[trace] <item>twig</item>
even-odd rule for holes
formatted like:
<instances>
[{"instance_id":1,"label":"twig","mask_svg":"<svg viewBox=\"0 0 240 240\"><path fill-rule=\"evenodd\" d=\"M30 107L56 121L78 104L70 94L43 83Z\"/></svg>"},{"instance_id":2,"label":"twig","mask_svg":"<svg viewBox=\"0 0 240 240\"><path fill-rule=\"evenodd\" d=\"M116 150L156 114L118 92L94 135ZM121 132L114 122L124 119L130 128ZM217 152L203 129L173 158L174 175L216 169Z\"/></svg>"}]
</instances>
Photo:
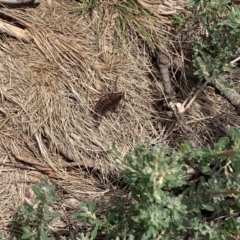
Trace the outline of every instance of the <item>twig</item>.
<instances>
[{"instance_id":1,"label":"twig","mask_svg":"<svg viewBox=\"0 0 240 240\"><path fill-rule=\"evenodd\" d=\"M163 82L164 92L167 99L167 102L169 98L169 102L168 104L174 113L177 123L180 128L182 132L189 141L192 147L195 148L198 146L196 139L195 135L194 134L190 128L185 122L183 114L186 110L184 110L184 105L176 102L174 97L173 94L171 83L170 74L168 69L169 67L169 62L168 58L164 55L160 55L162 56L158 56L157 61L158 66L161 73L162 78ZM188 107L190 106L197 95L197 93L196 92L194 99L186 106Z\"/></svg>"},{"instance_id":2,"label":"twig","mask_svg":"<svg viewBox=\"0 0 240 240\"><path fill-rule=\"evenodd\" d=\"M165 95L171 102L173 99L173 94L171 82L170 76L168 68L169 68L168 63L169 60L168 59L165 55L161 55L161 58L160 55L157 59L157 64L159 68L162 78L164 90Z\"/></svg>"},{"instance_id":3,"label":"twig","mask_svg":"<svg viewBox=\"0 0 240 240\"><path fill-rule=\"evenodd\" d=\"M240 96L238 92L237 92L233 89L226 88L222 82L218 81L214 82L211 82L215 88L221 92L230 103L231 105L235 107L238 114L239 116L240 114ZM185 73L186 77L192 80L196 81L200 81L200 79L195 75L193 70L188 68L185 68Z\"/></svg>"},{"instance_id":4,"label":"twig","mask_svg":"<svg viewBox=\"0 0 240 240\"><path fill-rule=\"evenodd\" d=\"M0 163L0 165L4 166L8 166L21 169L26 170L33 170L34 168L26 166L16 163L13 164L9 163Z\"/></svg>"},{"instance_id":5,"label":"twig","mask_svg":"<svg viewBox=\"0 0 240 240\"><path fill-rule=\"evenodd\" d=\"M240 56L230 62L231 63L233 64L240 60Z\"/></svg>"},{"instance_id":6,"label":"twig","mask_svg":"<svg viewBox=\"0 0 240 240\"><path fill-rule=\"evenodd\" d=\"M19 0L21 1L17 0L0 0L0 3L5 4L12 5L16 5L14 4L19 5L20 4L33 2L35 0Z\"/></svg>"},{"instance_id":7,"label":"twig","mask_svg":"<svg viewBox=\"0 0 240 240\"><path fill-rule=\"evenodd\" d=\"M26 42L30 42L32 38L29 32L28 31L15 26L9 24L0 20L0 33L5 33L20 40L22 40Z\"/></svg>"},{"instance_id":8,"label":"twig","mask_svg":"<svg viewBox=\"0 0 240 240\"><path fill-rule=\"evenodd\" d=\"M38 162L34 159L27 157L17 154L13 151L12 152L13 156L18 160L33 166L37 166L43 168L41 169L45 168L46 168L46 167L42 164ZM51 168L47 168L48 169L49 169Z\"/></svg>"},{"instance_id":9,"label":"twig","mask_svg":"<svg viewBox=\"0 0 240 240\"><path fill-rule=\"evenodd\" d=\"M177 121L178 125L185 136L186 136L190 143L193 148L197 148L198 146L196 138L191 128L185 123L184 117L185 116L178 114L177 110L173 107L172 109L174 113L175 117Z\"/></svg>"},{"instance_id":10,"label":"twig","mask_svg":"<svg viewBox=\"0 0 240 240\"><path fill-rule=\"evenodd\" d=\"M183 105L184 107L184 111L185 113L195 100L197 96L203 89L207 84L207 82L204 82L197 91L196 91L194 95L188 103L188 99L184 101Z\"/></svg>"},{"instance_id":11,"label":"twig","mask_svg":"<svg viewBox=\"0 0 240 240\"><path fill-rule=\"evenodd\" d=\"M11 150L8 146L8 150L11 151L11 152L15 158L19 161L23 162L31 166L40 171L45 173L45 174L53 176L54 174L55 176L54 170L51 168L45 166L34 159L17 154L13 149L12 147Z\"/></svg>"}]
</instances>

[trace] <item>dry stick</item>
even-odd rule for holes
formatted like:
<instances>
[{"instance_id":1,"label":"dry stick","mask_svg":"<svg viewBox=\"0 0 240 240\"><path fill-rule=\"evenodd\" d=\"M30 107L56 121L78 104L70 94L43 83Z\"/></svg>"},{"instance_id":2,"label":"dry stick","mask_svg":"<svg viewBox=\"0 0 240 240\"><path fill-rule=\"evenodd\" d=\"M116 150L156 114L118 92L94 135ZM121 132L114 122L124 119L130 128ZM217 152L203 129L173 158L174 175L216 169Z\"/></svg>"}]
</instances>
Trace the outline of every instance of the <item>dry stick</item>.
<instances>
[{"instance_id":1,"label":"dry stick","mask_svg":"<svg viewBox=\"0 0 240 240\"><path fill-rule=\"evenodd\" d=\"M173 98L172 93L172 89L169 73L168 67L167 66L163 64L160 64L158 65L160 70L163 82L164 90L166 96L171 98L172 101Z\"/></svg>"},{"instance_id":2,"label":"dry stick","mask_svg":"<svg viewBox=\"0 0 240 240\"><path fill-rule=\"evenodd\" d=\"M29 32L28 31L15 26L9 24L0 20L0 33L4 33L9 34L9 35L25 42L30 42L32 38Z\"/></svg>"},{"instance_id":3,"label":"dry stick","mask_svg":"<svg viewBox=\"0 0 240 240\"><path fill-rule=\"evenodd\" d=\"M195 137L194 134L188 125L185 123L184 116L182 115L177 111L176 104L173 94L172 89L170 76L168 68L169 68L167 62L168 62L168 58L164 55L163 54L160 56L158 56L157 60L158 66L160 70L162 77L165 96L170 99L169 106L172 110L173 111L178 124L178 125L183 133L189 141L191 145L193 148L197 148L198 145Z\"/></svg>"},{"instance_id":4,"label":"dry stick","mask_svg":"<svg viewBox=\"0 0 240 240\"><path fill-rule=\"evenodd\" d=\"M49 175L52 171L53 173L53 170L51 168L43 166L43 165L37 162L34 159L20 155L18 155L13 152L12 152L15 158L20 161L30 165L39 170L43 172L47 172Z\"/></svg>"},{"instance_id":5,"label":"dry stick","mask_svg":"<svg viewBox=\"0 0 240 240\"><path fill-rule=\"evenodd\" d=\"M0 163L0 165L5 166L7 166L17 168L24 170L34 170L34 168L33 167L29 167L16 163L13 164L9 163Z\"/></svg>"},{"instance_id":6,"label":"dry stick","mask_svg":"<svg viewBox=\"0 0 240 240\"><path fill-rule=\"evenodd\" d=\"M191 144L192 148L197 148L198 146L195 135L194 134L191 128L185 123L185 119L184 119L183 115L178 114L176 110L174 108L173 110L174 114L178 124L180 128L183 133L187 138L188 139L190 144Z\"/></svg>"},{"instance_id":7,"label":"dry stick","mask_svg":"<svg viewBox=\"0 0 240 240\"><path fill-rule=\"evenodd\" d=\"M203 83L197 91L196 91L194 95L188 103L188 98L183 104L184 108L184 112L188 111L187 110L192 104L196 98L197 96L203 89L207 84L207 82Z\"/></svg>"},{"instance_id":8,"label":"dry stick","mask_svg":"<svg viewBox=\"0 0 240 240\"><path fill-rule=\"evenodd\" d=\"M33 2L35 0L19 0L21 1L17 0L0 0L1 5L2 4L11 5L20 5L21 4Z\"/></svg>"},{"instance_id":9,"label":"dry stick","mask_svg":"<svg viewBox=\"0 0 240 240\"><path fill-rule=\"evenodd\" d=\"M55 175L55 174L51 168L48 168L43 165L35 160L28 157L24 157L16 154L13 154L16 152L14 151L8 147L7 148L3 142L2 143L4 148L8 155L11 162L11 164L6 164L8 163L3 164L1 163L0 165L5 165L27 170L33 170L34 168L48 174L49 175L54 177ZM75 169L73 168L80 166L76 163L65 163L61 164L61 167L70 168ZM33 149L32 147L32 143L31 145L28 138L23 132L22 135L27 142L28 147L30 147L33 152L35 152L37 151L34 145ZM26 163L30 165L36 165L34 166L30 166L28 167L18 163L15 161L14 157L18 160L22 162ZM12 155L8 152L11 151ZM26 136L26 140L25 138Z\"/></svg>"},{"instance_id":10,"label":"dry stick","mask_svg":"<svg viewBox=\"0 0 240 240\"><path fill-rule=\"evenodd\" d=\"M215 88L221 92L231 104L235 107L238 114L239 116L240 114L240 97L239 93L237 93L234 89L230 89L223 86L225 85L219 81L217 81L214 83L211 82L211 84L213 84ZM185 71L186 77L192 80L196 81L200 81L200 79L195 75L193 70L188 68L185 68Z\"/></svg>"},{"instance_id":11,"label":"dry stick","mask_svg":"<svg viewBox=\"0 0 240 240\"><path fill-rule=\"evenodd\" d=\"M17 154L12 148L10 149L9 147L9 150L17 160L25 163L29 165L34 167L36 169L42 172L43 172L48 175L54 176L55 174L52 168L47 167L42 164L38 162L34 159Z\"/></svg>"},{"instance_id":12,"label":"dry stick","mask_svg":"<svg viewBox=\"0 0 240 240\"><path fill-rule=\"evenodd\" d=\"M168 64L168 58L164 55L162 55L160 59L160 57L157 58L157 64L159 68L162 77L163 83L165 96L171 100L173 100L173 95L171 81L169 72L167 62Z\"/></svg>"},{"instance_id":13,"label":"dry stick","mask_svg":"<svg viewBox=\"0 0 240 240\"><path fill-rule=\"evenodd\" d=\"M233 60L230 62L233 64L239 61L240 59L240 57L238 57Z\"/></svg>"}]
</instances>

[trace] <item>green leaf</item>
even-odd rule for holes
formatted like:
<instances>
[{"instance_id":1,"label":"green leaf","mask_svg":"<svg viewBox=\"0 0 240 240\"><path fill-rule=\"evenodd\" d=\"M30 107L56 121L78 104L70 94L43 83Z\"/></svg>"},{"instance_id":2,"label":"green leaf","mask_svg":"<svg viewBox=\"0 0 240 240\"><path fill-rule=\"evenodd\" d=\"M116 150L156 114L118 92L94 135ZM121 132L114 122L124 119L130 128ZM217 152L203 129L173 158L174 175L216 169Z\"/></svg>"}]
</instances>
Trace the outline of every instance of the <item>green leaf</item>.
<instances>
[{"instance_id":1,"label":"green leaf","mask_svg":"<svg viewBox=\"0 0 240 240\"><path fill-rule=\"evenodd\" d=\"M201 168L202 173L206 175L210 174L211 172L211 168L207 165L203 166Z\"/></svg>"},{"instance_id":2,"label":"green leaf","mask_svg":"<svg viewBox=\"0 0 240 240\"><path fill-rule=\"evenodd\" d=\"M225 137L223 137L219 139L217 143L214 144L214 151L221 151L225 150L229 143L229 138Z\"/></svg>"},{"instance_id":3,"label":"green leaf","mask_svg":"<svg viewBox=\"0 0 240 240\"><path fill-rule=\"evenodd\" d=\"M94 239L96 238L98 231L98 226L94 226L96 227L91 231L91 239L95 240Z\"/></svg>"},{"instance_id":4,"label":"green leaf","mask_svg":"<svg viewBox=\"0 0 240 240\"><path fill-rule=\"evenodd\" d=\"M180 151L184 153L191 153L193 150L191 145L189 141L185 141L184 143L180 145L179 150Z\"/></svg>"},{"instance_id":5,"label":"green leaf","mask_svg":"<svg viewBox=\"0 0 240 240\"><path fill-rule=\"evenodd\" d=\"M158 219L158 221L161 227L165 228L168 227L168 223L161 219Z\"/></svg>"},{"instance_id":6,"label":"green leaf","mask_svg":"<svg viewBox=\"0 0 240 240\"><path fill-rule=\"evenodd\" d=\"M86 213L82 212L78 212L74 214L73 213L73 218L77 220L78 219L84 219L88 217L88 215Z\"/></svg>"},{"instance_id":7,"label":"green leaf","mask_svg":"<svg viewBox=\"0 0 240 240\"><path fill-rule=\"evenodd\" d=\"M51 221L53 219L61 216L61 213L56 211L54 212L49 212L46 214L45 212L45 217L50 219Z\"/></svg>"},{"instance_id":8,"label":"green leaf","mask_svg":"<svg viewBox=\"0 0 240 240\"><path fill-rule=\"evenodd\" d=\"M240 160L239 155L235 157L231 157L231 162L234 169L237 173L240 173Z\"/></svg>"},{"instance_id":9,"label":"green leaf","mask_svg":"<svg viewBox=\"0 0 240 240\"><path fill-rule=\"evenodd\" d=\"M214 207L213 207L210 205L206 204L202 204L202 208L208 211L214 211Z\"/></svg>"},{"instance_id":10,"label":"green leaf","mask_svg":"<svg viewBox=\"0 0 240 240\"><path fill-rule=\"evenodd\" d=\"M27 232L23 233L21 240L22 239L24 240L31 239L37 235L37 233L35 232Z\"/></svg>"},{"instance_id":11,"label":"green leaf","mask_svg":"<svg viewBox=\"0 0 240 240\"><path fill-rule=\"evenodd\" d=\"M234 127L233 126L230 130L230 135L233 142L235 146L239 146L240 144L240 130L238 128Z\"/></svg>"},{"instance_id":12,"label":"green leaf","mask_svg":"<svg viewBox=\"0 0 240 240\"><path fill-rule=\"evenodd\" d=\"M213 151L212 152L211 148L207 147L205 148L198 148L196 151L196 155L197 153L198 158L203 159L208 157L211 156L211 155Z\"/></svg>"},{"instance_id":13,"label":"green leaf","mask_svg":"<svg viewBox=\"0 0 240 240\"><path fill-rule=\"evenodd\" d=\"M46 230L42 227L40 229L40 239L43 240L48 240L49 238L48 239L49 232L50 231Z\"/></svg>"}]
</instances>

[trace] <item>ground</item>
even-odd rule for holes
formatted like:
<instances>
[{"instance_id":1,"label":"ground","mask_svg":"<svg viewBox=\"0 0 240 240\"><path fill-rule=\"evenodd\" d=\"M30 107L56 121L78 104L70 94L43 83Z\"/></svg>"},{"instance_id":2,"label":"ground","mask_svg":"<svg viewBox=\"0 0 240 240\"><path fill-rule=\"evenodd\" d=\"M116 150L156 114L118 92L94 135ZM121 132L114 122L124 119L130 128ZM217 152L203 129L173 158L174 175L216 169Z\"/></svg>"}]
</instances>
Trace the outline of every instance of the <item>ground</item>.
<instances>
[{"instance_id":1,"label":"ground","mask_svg":"<svg viewBox=\"0 0 240 240\"><path fill-rule=\"evenodd\" d=\"M25 200L31 198L30 186L44 178L56 186L61 199L60 211L66 210L70 213L77 209L75 202L95 198L101 206L108 207L115 196L127 193L119 182L119 169L113 164L111 157L106 153L114 141L123 156L139 142L147 140L156 145L166 144L175 148L186 139L178 127L171 111L165 104L164 92L159 71L147 37L144 39L139 32L138 24L147 30L152 29L158 42L153 43L165 54L177 56L180 60L189 57L187 40L191 38L194 31L194 25L179 33L174 32L168 16L175 13L190 16L185 7L186 1L160 1L154 4L146 1L138 1L153 19L141 16L137 22L130 22L120 5L126 1L98 1L99 5L80 10L83 5L78 1L52 0L43 0L25 6L13 7L1 7L0 12L1 20L23 30L23 37L5 32L1 35L0 54L0 72L1 76L0 89L0 127L1 131L0 152L1 161L0 170L0 184L1 188L0 205L0 230L9 239L12 233L8 223L15 218L16 208ZM235 110L220 93L211 86L207 86L199 94L185 115L186 122L195 134L199 145L206 145L227 134L230 127L240 125L239 118ZM123 92L124 96L117 106L106 113L98 127L93 117L94 106L103 95L110 92ZM184 102L197 83L183 77L179 78L173 71L172 83L178 102ZM240 86L236 73L229 76L230 81L235 82L235 89L239 90ZM58 222L55 227L65 227L64 222ZM155 89L158 82L159 90Z\"/></svg>"}]
</instances>

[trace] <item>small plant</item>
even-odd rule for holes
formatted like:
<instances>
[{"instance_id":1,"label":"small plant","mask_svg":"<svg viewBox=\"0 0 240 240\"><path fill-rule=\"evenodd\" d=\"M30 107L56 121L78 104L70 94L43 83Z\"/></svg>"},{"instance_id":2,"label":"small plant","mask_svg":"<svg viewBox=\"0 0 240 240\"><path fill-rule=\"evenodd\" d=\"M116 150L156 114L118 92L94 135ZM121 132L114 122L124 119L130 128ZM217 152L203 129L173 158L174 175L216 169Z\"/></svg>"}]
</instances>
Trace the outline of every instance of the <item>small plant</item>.
<instances>
[{"instance_id":1,"label":"small plant","mask_svg":"<svg viewBox=\"0 0 240 240\"><path fill-rule=\"evenodd\" d=\"M117 30L116 34L117 36L121 42L123 42L125 38L127 27L132 30L134 31L146 42L150 49L155 49L155 43L156 35L154 32L154 18L138 1L134 0L130 0L126 1L118 1L114 4L114 8L117 10L118 16L115 21L118 32Z\"/></svg>"},{"instance_id":2,"label":"small plant","mask_svg":"<svg viewBox=\"0 0 240 240\"><path fill-rule=\"evenodd\" d=\"M123 0L119 0L112 2L93 0L83 0L80 7L76 7L69 10L71 11L80 12L87 12L98 7L101 16L100 21L101 28L99 34L105 34L107 28L109 24L109 15L116 15L116 18L114 18L115 24L114 30L115 34L114 48L118 51L122 52L121 51L122 46L125 41L127 35L127 32L132 31L134 32L145 41L151 50L155 50L155 43L157 38L156 31L154 24L156 21L155 17L146 10L138 1L134 0L129 0L127 1ZM107 12L110 10L109 14Z\"/></svg>"},{"instance_id":3,"label":"small plant","mask_svg":"<svg viewBox=\"0 0 240 240\"><path fill-rule=\"evenodd\" d=\"M78 7L72 8L69 10L71 11L86 12L94 9L98 7L98 0L83 0L82 3L82 5Z\"/></svg>"},{"instance_id":4,"label":"small plant","mask_svg":"<svg viewBox=\"0 0 240 240\"><path fill-rule=\"evenodd\" d=\"M60 199L54 194L54 186L49 185L46 180L42 180L41 183L32 185L32 189L36 196L33 202L33 206L25 202L19 206L18 211L18 219L11 223L19 233L17 239L32 239L40 240L54 239L49 237L49 229L48 225L52 220L60 215L59 213L54 211L50 211L49 208L52 202Z\"/></svg>"},{"instance_id":5,"label":"small plant","mask_svg":"<svg viewBox=\"0 0 240 240\"><path fill-rule=\"evenodd\" d=\"M231 54L234 54L240 50L239 45L240 47L240 7L236 5L229 6L230 0L190 0L188 5L194 10L194 19L198 18L203 29L201 34L195 38L193 50L194 51L193 64L196 70L195 74L199 76L199 77L215 84L216 81L218 81L221 74L227 71L231 71L234 65L230 63L229 58Z\"/></svg>"},{"instance_id":6,"label":"small plant","mask_svg":"<svg viewBox=\"0 0 240 240\"><path fill-rule=\"evenodd\" d=\"M3 240L4 239L4 235L1 231L0 233L0 240Z\"/></svg>"},{"instance_id":7,"label":"small plant","mask_svg":"<svg viewBox=\"0 0 240 240\"><path fill-rule=\"evenodd\" d=\"M204 148L192 149L188 141L184 144L176 151L164 146L156 146L152 147L148 144L138 144L134 151L129 153L122 160L115 146L112 147L111 153L118 165L122 167L122 174L124 182L129 184L131 193L131 199L120 198L111 208L106 211L105 220L99 220L95 214L95 202L85 203L81 203L83 213L76 213L73 218L80 219L84 219L94 227L91 240L96 236L98 230L106 233L106 239L113 239L117 237L121 239L181 239L185 236L190 236L196 239L201 235L207 236L211 239L226 239L237 235L240 231L240 188L239 184L240 178L240 166L239 162L240 156L240 131L234 127L230 132L231 138L223 137L212 147L208 146ZM196 175L188 175L189 168L195 169Z\"/></svg>"},{"instance_id":8,"label":"small plant","mask_svg":"<svg viewBox=\"0 0 240 240\"><path fill-rule=\"evenodd\" d=\"M184 29L185 28L187 23L189 19L187 18L182 14L173 14L175 15L170 15L168 18L171 20L174 27L180 28Z\"/></svg>"}]
</instances>

